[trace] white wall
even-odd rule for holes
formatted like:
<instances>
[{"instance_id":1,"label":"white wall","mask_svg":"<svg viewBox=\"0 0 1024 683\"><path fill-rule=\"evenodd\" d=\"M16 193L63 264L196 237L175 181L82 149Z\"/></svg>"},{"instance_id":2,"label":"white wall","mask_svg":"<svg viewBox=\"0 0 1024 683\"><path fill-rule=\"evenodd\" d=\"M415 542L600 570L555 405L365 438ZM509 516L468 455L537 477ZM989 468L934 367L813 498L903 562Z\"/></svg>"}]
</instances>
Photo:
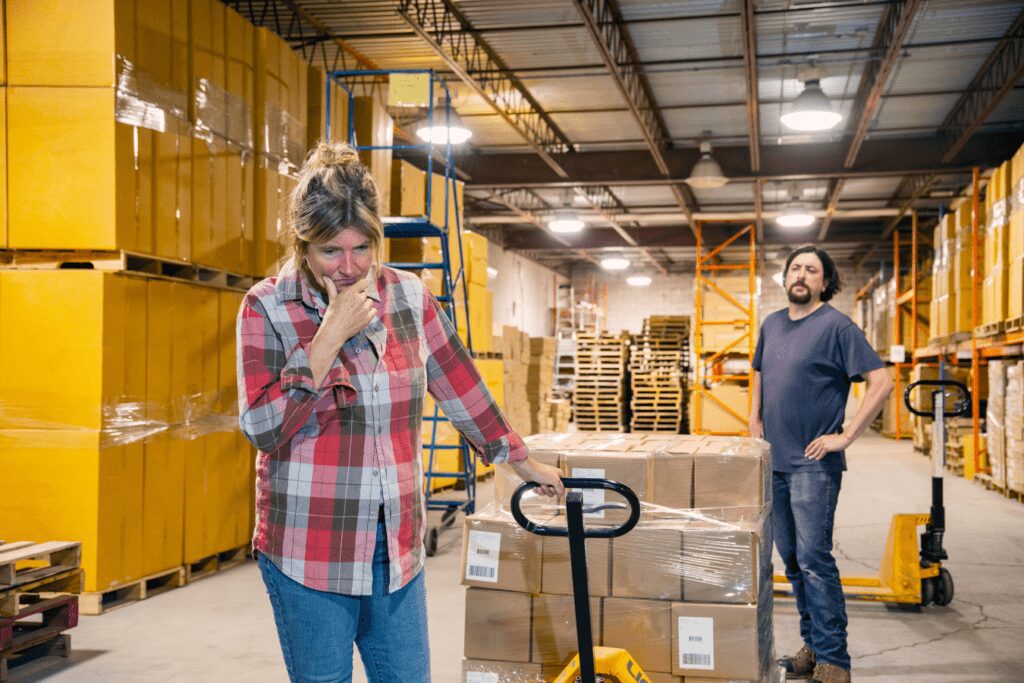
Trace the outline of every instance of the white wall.
<instances>
[{"instance_id":1,"label":"white wall","mask_svg":"<svg viewBox=\"0 0 1024 683\"><path fill-rule=\"evenodd\" d=\"M651 274L652 283L645 287L632 287L625 283L628 273L616 274L586 268L573 270L573 283L577 300L590 291L592 274L595 282L594 289L597 293L597 305L602 305L602 286L607 284L606 329L614 334L624 330L634 333L640 333L644 319L654 315L693 315L694 278L692 274L669 275Z\"/></svg>"},{"instance_id":2,"label":"white wall","mask_svg":"<svg viewBox=\"0 0 1024 683\"><path fill-rule=\"evenodd\" d=\"M501 325L514 325L532 336L553 336L553 307L555 299L555 282L566 282L566 278L535 262L503 249L493 242L488 242L488 264L499 272L497 277L489 281L493 294L493 321L495 334L501 334Z\"/></svg>"}]
</instances>

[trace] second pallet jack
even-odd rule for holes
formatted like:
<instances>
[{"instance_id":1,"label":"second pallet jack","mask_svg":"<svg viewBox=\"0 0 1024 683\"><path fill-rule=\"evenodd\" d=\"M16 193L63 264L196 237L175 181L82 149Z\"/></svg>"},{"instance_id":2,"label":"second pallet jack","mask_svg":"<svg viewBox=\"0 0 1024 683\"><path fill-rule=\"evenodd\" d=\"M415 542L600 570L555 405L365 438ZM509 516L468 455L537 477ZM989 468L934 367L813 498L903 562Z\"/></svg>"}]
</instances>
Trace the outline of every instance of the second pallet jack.
<instances>
[{"instance_id":1,"label":"second pallet jack","mask_svg":"<svg viewBox=\"0 0 1024 683\"><path fill-rule=\"evenodd\" d=\"M958 382L946 380L921 380L908 385L903 398L908 409L914 415L933 418L931 500L930 513L902 513L893 515L881 562L878 576L842 576L841 581L845 596L852 599L921 606L932 604L946 606L953 600L954 586L952 576L941 562L949 557L943 546L945 528L945 516L943 483L946 439L945 419L966 415L971 411L971 395L966 386ZM916 408L910 399L916 387L932 387L930 411ZM786 576L776 575L775 590L781 593L792 592ZM946 388L955 388L959 394L951 410L946 409ZM925 526L918 545L917 530L918 526Z\"/></svg>"},{"instance_id":2,"label":"second pallet jack","mask_svg":"<svg viewBox=\"0 0 1024 683\"><path fill-rule=\"evenodd\" d=\"M537 485L533 483L525 483L516 490L511 501L512 516L527 531L543 536L568 537L569 545L578 650L576 655L554 681L554 683L593 683L606 680L603 676L610 676L623 683L651 683L649 679L635 659L624 649L593 645L592 628L585 542L585 538L610 538L623 536L636 526L640 515L640 505L636 494L624 484L604 479L578 478L562 478L566 489L607 489L617 492L625 498L630 508L630 516L627 521L616 527L584 527L583 514L608 509L621 509L626 506L617 503L584 507L582 493L578 490L569 492L566 497L567 527L556 527L537 524L528 519L521 510L520 502L523 495Z\"/></svg>"}]
</instances>

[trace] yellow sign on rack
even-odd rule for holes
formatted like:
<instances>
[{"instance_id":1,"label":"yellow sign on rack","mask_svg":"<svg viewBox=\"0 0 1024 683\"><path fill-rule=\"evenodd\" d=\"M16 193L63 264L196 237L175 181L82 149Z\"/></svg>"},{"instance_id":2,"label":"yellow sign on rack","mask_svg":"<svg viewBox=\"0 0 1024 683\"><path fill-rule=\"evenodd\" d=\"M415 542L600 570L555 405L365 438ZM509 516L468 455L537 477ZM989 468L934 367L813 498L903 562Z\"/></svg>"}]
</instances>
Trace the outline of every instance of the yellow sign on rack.
<instances>
[{"instance_id":1,"label":"yellow sign on rack","mask_svg":"<svg viewBox=\"0 0 1024 683\"><path fill-rule=\"evenodd\" d=\"M389 79L388 100L387 104L391 107L424 107L429 106L431 93L430 74L422 73L407 74L403 73L395 73L390 75Z\"/></svg>"}]
</instances>

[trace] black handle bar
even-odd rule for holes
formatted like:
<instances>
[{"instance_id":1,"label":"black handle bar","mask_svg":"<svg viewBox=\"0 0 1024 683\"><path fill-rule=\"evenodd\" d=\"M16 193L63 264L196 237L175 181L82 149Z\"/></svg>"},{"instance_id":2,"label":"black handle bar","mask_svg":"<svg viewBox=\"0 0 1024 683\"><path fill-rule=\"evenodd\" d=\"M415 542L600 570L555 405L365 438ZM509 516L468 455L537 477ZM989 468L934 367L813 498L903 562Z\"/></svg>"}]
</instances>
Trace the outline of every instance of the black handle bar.
<instances>
[{"instance_id":1,"label":"black handle bar","mask_svg":"<svg viewBox=\"0 0 1024 683\"><path fill-rule=\"evenodd\" d=\"M562 482L567 489L606 489L614 491L624 497L629 504L631 511L630 516L626 522L616 527L592 527L586 529L584 535L588 538L609 538L622 536L634 528L639 521L640 513L640 503L634 491L620 482L605 479L587 478L569 478L563 477ZM520 502L523 495L538 485L533 482L527 482L518 487L511 500L511 509L513 517L526 530L541 536L568 537L569 531L567 527L555 527L538 524L528 519L521 510Z\"/></svg>"},{"instance_id":2,"label":"black handle bar","mask_svg":"<svg viewBox=\"0 0 1024 683\"><path fill-rule=\"evenodd\" d=\"M905 406L915 415L925 417L932 417L934 411L922 411L915 408L911 402L911 391L919 386L946 387L956 387L963 398L954 404L952 411L943 412L943 417L954 417L966 415L971 410L971 394L967 387L960 382L949 380L921 380L912 383L907 387L904 396Z\"/></svg>"}]
</instances>

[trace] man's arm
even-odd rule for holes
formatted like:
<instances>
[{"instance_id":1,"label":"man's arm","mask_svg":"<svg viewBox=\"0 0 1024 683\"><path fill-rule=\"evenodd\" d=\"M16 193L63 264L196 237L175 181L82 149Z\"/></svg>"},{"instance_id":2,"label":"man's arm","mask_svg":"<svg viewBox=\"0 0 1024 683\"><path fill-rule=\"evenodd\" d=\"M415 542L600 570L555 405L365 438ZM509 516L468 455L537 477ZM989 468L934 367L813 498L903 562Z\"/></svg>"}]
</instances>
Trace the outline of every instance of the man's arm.
<instances>
[{"instance_id":1,"label":"man's arm","mask_svg":"<svg viewBox=\"0 0 1024 683\"><path fill-rule=\"evenodd\" d=\"M884 367L866 373L867 387L865 396L855 416L846 426L842 434L823 435L810 443L805 450L805 457L814 460L821 460L829 453L843 450L855 441L867 428L882 408L886 399L893 389L895 385Z\"/></svg>"},{"instance_id":2,"label":"man's arm","mask_svg":"<svg viewBox=\"0 0 1024 683\"><path fill-rule=\"evenodd\" d=\"M751 405L750 414L748 418L748 428L751 437L758 438L764 438L763 424L761 416L761 373L754 370L753 377L753 381L750 388L750 395Z\"/></svg>"}]
</instances>

